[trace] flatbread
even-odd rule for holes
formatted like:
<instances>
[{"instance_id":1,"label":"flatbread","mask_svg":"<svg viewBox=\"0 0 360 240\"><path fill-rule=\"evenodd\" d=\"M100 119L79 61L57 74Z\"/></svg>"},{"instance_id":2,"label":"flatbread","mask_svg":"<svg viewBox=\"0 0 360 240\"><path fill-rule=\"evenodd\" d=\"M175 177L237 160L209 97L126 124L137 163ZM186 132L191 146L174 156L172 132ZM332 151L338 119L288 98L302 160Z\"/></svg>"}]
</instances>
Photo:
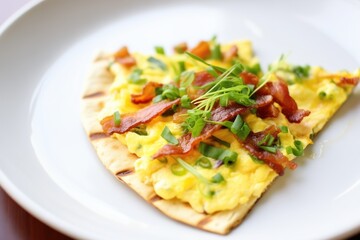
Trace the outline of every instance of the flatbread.
<instances>
[{"instance_id":1,"label":"flatbread","mask_svg":"<svg viewBox=\"0 0 360 240\"><path fill-rule=\"evenodd\" d=\"M254 197L245 204L241 205L230 211L223 211L212 214L208 214L196 212L189 204L176 200L164 200L155 193L152 186L147 185L143 183L134 171L134 162L137 157L129 152L126 147L117 140L104 134L101 126L97 117L102 109L109 93L109 89L113 81L113 76L108 70L109 58L106 56L99 56L93 63L90 74L85 83L84 92L82 96L81 116L84 127L89 139L94 147L99 158L104 165L117 179L131 188L147 201L166 215L176 220L204 230L220 234L226 234L233 228L239 225L258 199Z\"/></svg>"},{"instance_id":2,"label":"flatbread","mask_svg":"<svg viewBox=\"0 0 360 240\"><path fill-rule=\"evenodd\" d=\"M152 186L145 184L135 172L134 167L134 163L137 158L134 154L130 153L127 148L117 139L104 134L98 118L100 112L101 112L110 93L110 88L114 80L113 74L108 70L108 66L112 59L112 55L105 55L103 54L96 58L91 67L91 71L85 83L84 90L81 101L81 116L84 127L89 139L94 147L99 158L104 165L117 179L131 188L149 203L171 218L194 227L219 234L225 234L229 233L231 229L239 225L255 204L266 190L261 193L259 197L252 196L246 204L239 204L235 209L216 212L212 214L200 213L196 211L188 204L176 199L168 200L163 199L156 194ZM331 114L327 120L322 120L318 122L315 133L319 132L325 124L342 104L340 103ZM269 187L271 182L277 177L274 177L267 187Z\"/></svg>"}]
</instances>

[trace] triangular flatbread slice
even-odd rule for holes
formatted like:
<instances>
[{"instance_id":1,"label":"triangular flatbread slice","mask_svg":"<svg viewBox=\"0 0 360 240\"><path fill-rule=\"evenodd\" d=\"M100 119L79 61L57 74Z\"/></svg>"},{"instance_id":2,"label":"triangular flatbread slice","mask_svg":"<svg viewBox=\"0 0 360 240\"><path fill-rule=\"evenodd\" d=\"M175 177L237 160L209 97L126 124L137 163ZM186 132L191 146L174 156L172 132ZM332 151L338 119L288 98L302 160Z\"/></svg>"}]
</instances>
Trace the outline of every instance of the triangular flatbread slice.
<instances>
[{"instance_id":1,"label":"triangular flatbread slice","mask_svg":"<svg viewBox=\"0 0 360 240\"><path fill-rule=\"evenodd\" d=\"M126 49L110 55L103 54L98 56L91 66L91 72L85 83L85 90L81 100L82 104L82 121L87 134L99 158L108 170L119 180L127 185L152 205L171 218L203 230L221 234L225 234L240 223L256 202L285 167L294 168L295 166L290 160L301 154L304 148L311 143L313 138L346 100L359 80L359 72L352 74L345 72L330 74L318 67L292 66L283 61L278 63L269 74L262 75L256 60L252 55L251 43L244 41L221 46L213 42L207 42L210 53L203 52L204 41L192 50L192 56L181 53L169 57L160 53L150 56L139 54L129 54ZM227 69L238 60L246 68L241 70L250 74L241 76L252 90L263 85L252 96L251 104L237 104L246 110L238 111L249 130L248 132L235 128L235 115L225 120L231 125L218 127L215 131L209 127L212 134L200 142L195 142L190 151L186 152L185 147L174 149L180 144L189 145L181 136L189 133L193 140L195 134L184 132L179 123L173 123L175 108L169 116L156 116L145 123L137 124L135 129L150 132L145 140L144 135L136 131L131 126L125 131L125 122L128 115L155 104L153 99L162 94L152 89L151 101L136 103L130 98L141 95L146 82L158 82L157 89L164 90L165 85L179 86L195 76L191 84L202 80L197 73L207 71L217 79L216 74L220 75L221 69L213 69L213 65ZM208 150L212 147L218 151L229 151L236 154L236 163L225 162L232 158L215 157L204 150L199 150L199 144ZM105 117L112 118L113 129L123 128L124 133L103 131ZM191 170L195 170L213 189L210 196L203 192L203 185ZM292 98L296 103L296 109L289 107L289 98L284 98L284 83ZM203 94L193 96L189 93L191 86L186 86L186 94L193 100L205 94L207 88L195 88ZM193 55L208 59L211 63L211 69ZM179 157L190 165L190 171L175 159ZM211 164L211 168L195 164L201 157L206 164ZM169 149L179 151L185 154L166 155ZM178 100L175 105L183 106L182 111L188 110L182 105L190 103ZM264 82L252 83L249 76L256 77ZM160 136L164 131L166 125L170 132L165 138ZM171 143L169 136L179 140L178 145ZM265 156L278 156L274 163ZM176 76L180 77L180 83L168 76ZM284 157L287 161L278 163L279 156ZM161 99L165 103L177 100ZM178 45L181 52L186 45ZM238 98L230 98L229 102L234 102ZM219 119L213 114L210 120ZM116 114L122 115L120 119L116 119ZM151 156L162 156L155 160ZM226 111L218 107L219 112ZM151 139L155 133L156 140ZM186 121L180 117L180 122Z\"/></svg>"}]
</instances>

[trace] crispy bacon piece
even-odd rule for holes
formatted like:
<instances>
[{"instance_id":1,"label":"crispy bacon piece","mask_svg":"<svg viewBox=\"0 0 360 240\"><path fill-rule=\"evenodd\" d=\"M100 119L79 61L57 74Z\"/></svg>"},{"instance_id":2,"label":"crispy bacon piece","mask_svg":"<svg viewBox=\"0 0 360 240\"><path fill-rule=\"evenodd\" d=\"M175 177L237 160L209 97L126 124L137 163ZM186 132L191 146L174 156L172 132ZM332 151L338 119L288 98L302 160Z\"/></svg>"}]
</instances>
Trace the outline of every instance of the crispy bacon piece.
<instances>
[{"instance_id":1,"label":"crispy bacon piece","mask_svg":"<svg viewBox=\"0 0 360 240\"><path fill-rule=\"evenodd\" d=\"M136 61L134 57L130 55L130 54L127 47L126 48L125 46L120 49L114 54L115 61L119 62L121 64L125 67L129 68L135 65L136 65Z\"/></svg>"},{"instance_id":2,"label":"crispy bacon piece","mask_svg":"<svg viewBox=\"0 0 360 240\"><path fill-rule=\"evenodd\" d=\"M195 78L192 84L195 86L201 86L206 85L206 84L214 81L215 79L215 77L206 71L203 71L195 73Z\"/></svg>"},{"instance_id":3,"label":"crispy bacon piece","mask_svg":"<svg viewBox=\"0 0 360 240\"><path fill-rule=\"evenodd\" d=\"M231 62L233 59L234 58L238 55L238 49L236 45L232 45L229 50L226 51L223 56L224 62Z\"/></svg>"},{"instance_id":4,"label":"crispy bacon piece","mask_svg":"<svg viewBox=\"0 0 360 240\"><path fill-rule=\"evenodd\" d=\"M350 85L356 86L359 82L360 81L360 77L354 77L350 78L342 77L341 79L340 77L340 81L336 84L341 87L342 87Z\"/></svg>"},{"instance_id":5,"label":"crispy bacon piece","mask_svg":"<svg viewBox=\"0 0 360 240\"><path fill-rule=\"evenodd\" d=\"M118 133L122 134L139 125L144 124L149 122L156 117L162 114L169 109L174 105L179 103L181 99L177 99L170 102L164 101L151 105L140 110L134 113L124 114L122 117L121 122L119 126L115 126L114 118L113 116L109 116L105 118L100 122L102 126L104 133L110 135L114 133Z\"/></svg>"},{"instance_id":6,"label":"crispy bacon piece","mask_svg":"<svg viewBox=\"0 0 360 240\"><path fill-rule=\"evenodd\" d=\"M210 57L211 53L210 47L209 43L205 41L200 41L197 46L192 49L191 50L190 52L195 55L203 59Z\"/></svg>"},{"instance_id":7,"label":"crispy bacon piece","mask_svg":"<svg viewBox=\"0 0 360 240\"><path fill-rule=\"evenodd\" d=\"M238 139L242 144L245 149L249 151L250 154L263 161L276 172L280 175L284 175L284 169L287 167L294 170L297 166L297 164L288 160L288 158L282 154L278 149L276 153L271 153L261 149L258 147L258 143L267 135L269 134L276 138L280 131L275 125L269 127L263 131L255 133L251 132L247 138L244 142Z\"/></svg>"},{"instance_id":8,"label":"crispy bacon piece","mask_svg":"<svg viewBox=\"0 0 360 240\"><path fill-rule=\"evenodd\" d=\"M279 109L274 106L273 104L270 104L263 107L259 107L256 112L257 116L261 118L274 118L278 117L279 113L280 113Z\"/></svg>"},{"instance_id":9,"label":"crispy bacon piece","mask_svg":"<svg viewBox=\"0 0 360 240\"><path fill-rule=\"evenodd\" d=\"M245 84L248 84L256 86L258 84L259 80L259 79L256 75L249 72L245 72L245 71L241 73L240 72L240 77L243 79Z\"/></svg>"},{"instance_id":10,"label":"crispy bacon piece","mask_svg":"<svg viewBox=\"0 0 360 240\"><path fill-rule=\"evenodd\" d=\"M143 89L141 94L131 94L131 100L134 104L147 103L151 101L156 96L155 91L155 89L162 86L162 84L154 82L148 82L143 88Z\"/></svg>"},{"instance_id":11,"label":"crispy bacon piece","mask_svg":"<svg viewBox=\"0 0 360 240\"><path fill-rule=\"evenodd\" d=\"M168 144L159 150L153 157L154 159L159 158L166 156L173 155L183 155L189 153L196 146L201 142L211 137L214 132L221 128L221 125L216 124L216 125L207 123L198 137L192 137L191 133L186 134L180 137L178 145L174 145ZM233 103L226 107L222 107L220 106L214 109L211 116L211 121L226 121L232 119L239 114L241 114L248 110L247 108L235 103Z\"/></svg>"},{"instance_id":12,"label":"crispy bacon piece","mask_svg":"<svg viewBox=\"0 0 360 240\"><path fill-rule=\"evenodd\" d=\"M181 53L185 53L183 52L187 51L188 47L186 42L183 42L178 44L174 47L174 51L181 54Z\"/></svg>"},{"instance_id":13,"label":"crispy bacon piece","mask_svg":"<svg viewBox=\"0 0 360 240\"><path fill-rule=\"evenodd\" d=\"M281 80L277 81L279 82L270 82L266 83L261 89L260 88L257 94L260 95L269 95L269 94L273 96L275 102L277 102L282 108L281 112L285 115L289 122L294 123L300 123L304 117L308 116L310 113L310 111L301 109L298 109L298 107L294 99L290 96L288 88L286 84ZM272 108L271 111L273 110Z\"/></svg>"}]
</instances>

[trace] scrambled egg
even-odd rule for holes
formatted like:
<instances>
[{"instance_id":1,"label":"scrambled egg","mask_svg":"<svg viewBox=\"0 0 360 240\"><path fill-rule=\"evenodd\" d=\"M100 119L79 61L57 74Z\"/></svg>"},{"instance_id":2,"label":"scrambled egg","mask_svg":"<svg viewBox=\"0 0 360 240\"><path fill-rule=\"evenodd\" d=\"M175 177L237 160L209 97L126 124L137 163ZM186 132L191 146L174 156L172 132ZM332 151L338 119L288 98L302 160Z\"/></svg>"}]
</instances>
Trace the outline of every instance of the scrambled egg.
<instances>
[{"instance_id":1,"label":"scrambled egg","mask_svg":"<svg viewBox=\"0 0 360 240\"><path fill-rule=\"evenodd\" d=\"M175 137L179 138L183 133L181 125L173 122L171 117L165 117L159 116L146 125L146 136L132 131L122 134L113 134L117 139L127 146L129 151L139 157L134 164L136 172L141 180L154 187L155 192L164 199L176 198L188 203L197 211L211 213L219 211L232 209L241 204L246 204L250 199L259 197L278 174L265 164L254 160L227 129L222 129L214 133L214 136L230 144L230 150L239 154L236 163L231 167L223 165L217 168L206 169L198 166L193 166L205 179L211 179L216 173L221 173L225 181L219 184L214 184L209 187L201 182L189 172L181 176L173 174L170 167L176 162L172 158L152 160L152 156L168 142L160 136L166 125ZM331 76L320 67L311 67L309 77L298 81L294 80L294 76L285 70L290 66L285 66L282 77L290 83L289 87L290 95L295 99L299 108L312 111L310 115L304 118L300 124L289 123L282 113L276 118L261 119L251 112L243 118L253 132L261 131L272 125L288 127L288 132L281 132L278 136L280 140L282 153L290 159L294 159L294 155L286 151L286 147L294 147L294 140L301 141L304 147L312 143L312 137L319 131L338 108L345 101L350 90L338 86L335 82L342 76L352 76L346 72L341 72ZM110 68L115 77L111 90L111 97L98 119L102 119L118 110L121 114L135 112L144 107L144 104L132 104L130 94L140 94L144 85L129 83L128 78L132 70L123 67L119 64L113 63ZM137 53L133 53L138 67L143 70L141 77L150 81L166 84L171 82L176 76L176 70L173 66L179 61L185 61L186 70L200 71L205 69L204 65L193 60L183 54L176 54L169 56L155 53L154 57L166 65L167 71L152 66L147 60L148 56ZM227 51L234 43L238 48L238 58L244 65L251 66L259 62L253 55L251 41L241 41L221 46L222 51ZM193 164L200 154L196 152L184 158L189 164ZM211 64L227 67L231 66L215 60L209 60ZM206 140L216 146L222 146L217 142Z\"/></svg>"}]
</instances>

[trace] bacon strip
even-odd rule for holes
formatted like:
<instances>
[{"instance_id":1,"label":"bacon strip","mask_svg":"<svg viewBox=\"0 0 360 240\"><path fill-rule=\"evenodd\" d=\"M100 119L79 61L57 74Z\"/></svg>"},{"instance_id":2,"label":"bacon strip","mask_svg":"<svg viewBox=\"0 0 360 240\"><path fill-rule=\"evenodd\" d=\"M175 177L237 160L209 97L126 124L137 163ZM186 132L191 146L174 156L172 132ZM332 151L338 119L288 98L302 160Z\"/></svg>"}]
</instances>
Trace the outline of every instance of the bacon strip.
<instances>
[{"instance_id":1,"label":"bacon strip","mask_svg":"<svg viewBox=\"0 0 360 240\"><path fill-rule=\"evenodd\" d=\"M360 77L351 77L353 78L342 77L338 83L336 84L341 87L342 87L350 85L356 86L359 82L360 81Z\"/></svg>"},{"instance_id":2,"label":"bacon strip","mask_svg":"<svg viewBox=\"0 0 360 240\"><path fill-rule=\"evenodd\" d=\"M156 153L153 157L154 159L159 158L166 156L173 155L183 155L188 153L196 146L201 142L211 137L213 133L222 127L221 125L207 123L199 136L194 138L191 133L186 134L179 138L179 145L175 145L167 144ZM232 119L236 116L245 112L248 108L235 103L233 103L226 107L220 106L214 109L211 116L211 121L222 121L220 122L226 121Z\"/></svg>"},{"instance_id":3,"label":"bacon strip","mask_svg":"<svg viewBox=\"0 0 360 240\"><path fill-rule=\"evenodd\" d=\"M263 161L276 172L280 175L284 175L284 169L287 167L294 170L297 166L297 164L288 160L288 158L282 154L279 150L274 154L261 149L257 145L266 135L271 134L275 139L281 130L275 126L271 126L263 131L255 133L251 132L247 138L244 142L238 139L242 144L244 148L250 152L250 154Z\"/></svg>"},{"instance_id":4,"label":"bacon strip","mask_svg":"<svg viewBox=\"0 0 360 240\"><path fill-rule=\"evenodd\" d=\"M122 134L139 125L144 124L149 122L156 117L162 114L169 109L174 105L179 103L181 99L177 99L170 102L163 101L156 104L151 105L140 110L134 113L124 114L122 117L121 122L119 126L115 126L114 118L113 116L109 116L105 118L100 122L102 126L104 133L110 135L114 133L118 133Z\"/></svg>"},{"instance_id":5,"label":"bacon strip","mask_svg":"<svg viewBox=\"0 0 360 240\"><path fill-rule=\"evenodd\" d=\"M188 47L186 42L183 42L178 44L174 47L174 51L180 54L185 52L186 50L187 52Z\"/></svg>"},{"instance_id":6,"label":"bacon strip","mask_svg":"<svg viewBox=\"0 0 360 240\"><path fill-rule=\"evenodd\" d=\"M294 123L300 123L304 117L308 116L310 113L310 111L301 109L298 109L298 107L294 99L290 96L288 88L286 84L281 80L280 80L276 82L270 82L266 83L261 89L260 88L257 94L260 95L267 95L269 94L273 96L275 102L277 102L282 108L281 112L285 115L289 122ZM275 109L271 109L271 114L275 112L272 111ZM263 115L266 115L266 112L264 112ZM267 111L270 111L270 109L267 109Z\"/></svg>"},{"instance_id":7,"label":"bacon strip","mask_svg":"<svg viewBox=\"0 0 360 240\"><path fill-rule=\"evenodd\" d=\"M147 103L151 101L156 96L155 91L155 89L162 86L162 84L154 82L148 82L143 88L143 89L141 94L131 94L131 100L134 104Z\"/></svg>"},{"instance_id":8,"label":"bacon strip","mask_svg":"<svg viewBox=\"0 0 360 240\"><path fill-rule=\"evenodd\" d=\"M136 61L134 57L130 55L130 54L127 47L126 48L125 46L120 49L114 54L115 61L119 62L121 64L125 67L129 68L135 65L136 65Z\"/></svg>"},{"instance_id":9,"label":"bacon strip","mask_svg":"<svg viewBox=\"0 0 360 240\"><path fill-rule=\"evenodd\" d=\"M210 47L209 43L205 41L200 41L197 46L193 48L190 52L195 55L203 59L210 57L211 53Z\"/></svg>"},{"instance_id":10,"label":"bacon strip","mask_svg":"<svg viewBox=\"0 0 360 240\"><path fill-rule=\"evenodd\" d=\"M238 49L236 45L232 45L229 50L228 50L225 52L223 58L225 63L226 62L231 62L233 59L234 58L238 55Z\"/></svg>"},{"instance_id":11,"label":"bacon strip","mask_svg":"<svg viewBox=\"0 0 360 240\"><path fill-rule=\"evenodd\" d=\"M203 71L195 73L195 77L193 83L191 83L195 86L202 86L214 81L216 78L212 75L206 71Z\"/></svg>"},{"instance_id":12,"label":"bacon strip","mask_svg":"<svg viewBox=\"0 0 360 240\"><path fill-rule=\"evenodd\" d=\"M249 72L245 72L245 71L241 73L240 72L240 77L243 79L245 84L248 84L256 86L258 84L259 80L258 76L256 76L256 75Z\"/></svg>"}]
</instances>

